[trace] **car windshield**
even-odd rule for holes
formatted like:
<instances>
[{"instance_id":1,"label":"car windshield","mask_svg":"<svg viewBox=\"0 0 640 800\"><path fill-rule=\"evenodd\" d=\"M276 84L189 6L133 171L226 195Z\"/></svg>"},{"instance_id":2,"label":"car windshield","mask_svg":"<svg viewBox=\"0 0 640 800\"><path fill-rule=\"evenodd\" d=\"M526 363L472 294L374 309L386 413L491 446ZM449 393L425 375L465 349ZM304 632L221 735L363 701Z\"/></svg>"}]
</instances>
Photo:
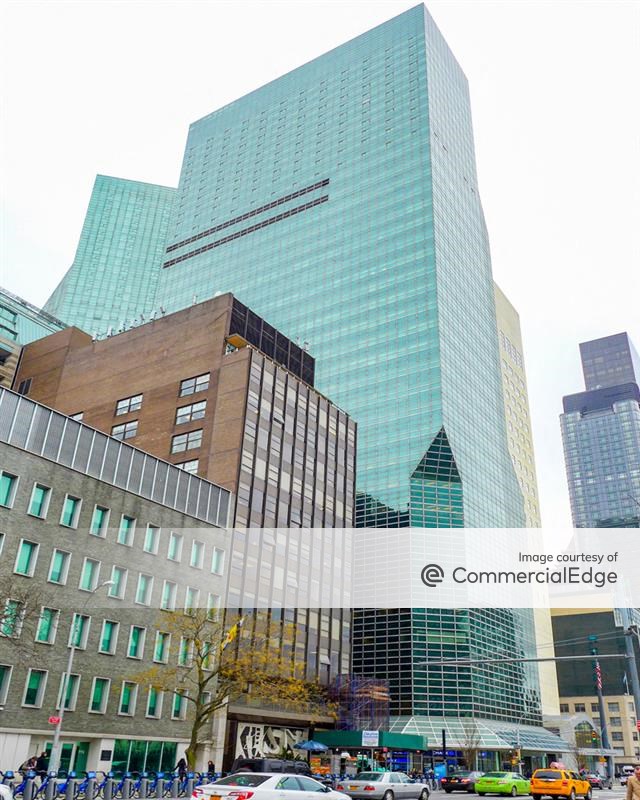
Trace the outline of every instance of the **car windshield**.
<instances>
[{"instance_id":1,"label":"car windshield","mask_svg":"<svg viewBox=\"0 0 640 800\"><path fill-rule=\"evenodd\" d=\"M465 777L471 774L470 771L458 771L454 773L453 773L452 777Z\"/></svg>"},{"instance_id":2,"label":"car windshield","mask_svg":"<svg viewBox=\"0 0 640 800\"><path fill-rule=\"evenodd\" d=\"M487 772L489 773L485 773L483 777L487 778L499 778L504 777L509 773L503 772Z\"/></svg>"},{"instance_id":3,"label":"car windshield","mask_svg":"<svg viewBox=\"0 0 640 800\"><path fill-rule=\"evenodd\" d=\"M266 781L271 776L267 775L254 774L250 773L237 773L220 779L214 782L214 785L233 786L244 786L257 787Z\"/></svg>"},{"instance_id":4,"label":"car windshield","mask_svg":"<svg viewBox=\"0 0 640 800\"><path fill-rule=\"evenodd\" d=\"M383 773L375 772L363 772L358 774L354 779L363 781L374 782L382 780Z\"/></svg>"},{"instance_id":5,"label":"car windshield","mask_svg":"<svg viewBox=\"0 0 640 800\"><path fill-rule=\"evenodd\" d=\"M535 778L548 778L557 780L562 777L561 772L553 770L537 770L534 775Z\"/></svg>"}]
</instances>

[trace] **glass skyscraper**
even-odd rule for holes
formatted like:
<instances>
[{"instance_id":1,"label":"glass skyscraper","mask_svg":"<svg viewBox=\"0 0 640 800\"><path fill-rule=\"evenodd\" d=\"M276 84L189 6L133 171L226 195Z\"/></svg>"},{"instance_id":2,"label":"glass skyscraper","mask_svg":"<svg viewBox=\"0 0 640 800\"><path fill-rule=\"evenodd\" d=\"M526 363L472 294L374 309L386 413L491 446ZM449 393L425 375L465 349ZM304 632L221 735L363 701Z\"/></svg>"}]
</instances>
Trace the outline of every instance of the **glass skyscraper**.
<instances>
[{"instance_id":1,"label":"glass skyscraper","mask_svg":"<svg viewBox=\"0 0 640 800\"><path fill-rule=\"evenodd\" d=\"M586 391L563 397L563 413L560 418L573 521L574 527L640 527L640 360L627 334L621 333L580 344L580 348Z\"/></svg>"},{"instance_id":2,"label":"glass skyscraper","mask_svg":"<svg viewBox=\"0 0 640 800\"><path fill-rule=\"evenodd\" d=\"M466 78L424 5L418 6L191 124L162 259L154 305L174 311L228 290L316 358L316 386L358 421L356 525L386 527L524 527L523 498L508 451L489 245L477 182L469 92ZM364 612L354 620L353 672L389 678L395 714L454 718L473 715L513 722L540 722L540 698L535 666L507 665L426 669L425 658L482 656L495 650L532 654L534 631L531 612L510 609L493 611Z\"/></svg>"},{"instance_id":3,"label":"glass skyscraper","mask_svg":"<svg viewBox=\"0 0 640 800\"><path fill-rule=\"evenodd\" d=\"M45 305L45 310L69 324L80 328L91 334L103 334L125 328L156 310L155 296L169 219L176 189L146 183L98 175L95 182L73 264Z\"/></svg>"}]
</instances>

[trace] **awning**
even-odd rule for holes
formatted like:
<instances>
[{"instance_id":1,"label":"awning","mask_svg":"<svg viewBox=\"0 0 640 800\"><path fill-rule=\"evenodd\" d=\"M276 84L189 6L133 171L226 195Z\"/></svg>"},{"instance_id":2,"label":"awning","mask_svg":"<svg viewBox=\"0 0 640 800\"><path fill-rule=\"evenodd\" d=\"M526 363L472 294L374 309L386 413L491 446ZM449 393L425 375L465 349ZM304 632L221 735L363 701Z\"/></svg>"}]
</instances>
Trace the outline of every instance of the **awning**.
<instances>
[{"instance_id":1,"label":"awning","mask_svg":"<svg viewBox=\"0 0 640 800\"><path fill-rule=\"evenodd\" d=\"M422 735L427 740L429 748L440 748L442 741L442 729L446 732L447 747L461 749L472 739L478 742L476 746L480 749L509 751L520 745L523 751L547 753L570 752L572 748L564 739L540 726L522 725L487 719L475 719L424 717L415 717L392 717L390 727L391 732L411 733Z\"/></svg>"}]
</instances>

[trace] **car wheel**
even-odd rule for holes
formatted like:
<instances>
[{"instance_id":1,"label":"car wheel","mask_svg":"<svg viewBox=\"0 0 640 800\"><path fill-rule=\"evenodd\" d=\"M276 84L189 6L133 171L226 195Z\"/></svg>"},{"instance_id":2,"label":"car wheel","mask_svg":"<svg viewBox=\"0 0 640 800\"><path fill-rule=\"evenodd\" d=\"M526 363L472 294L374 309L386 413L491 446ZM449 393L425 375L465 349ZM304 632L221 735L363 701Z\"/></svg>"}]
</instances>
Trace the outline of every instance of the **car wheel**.
<instances>
[{"instance_id":1,"label":"car wheel","mask_svg":"<svg viewBox=\"0 0 640 800\"><path fill-rule=\"evenodd\" d=\"M590 786L586 794L584 795L585 799L586 800L592 800L592 789Z\"/></svg>"},{"instance_id":2,"label":"car wheel","mask_svg":"<svg viewBox=\"0 0 640 800\"><path fill-rule=\"evenodd\" d=\"M394 795L392 791L390 790L386 790L383 796L383 800L394 800Z\"/></svg>"},{"instance_id":3,"label":"car wheel","mask_svg":"<svg viewBox=\"0 0 640 800\"><path fill-rule=\"evenodd\" d=\"M419 797L419 800L428 800L430 794L428 789L424 788L421 793Z\"/></svg>"},{"instance_id":4,"label":"car wheel","mask_svg":"<svg viewBox=\"0 0 640 800\"><path fill-rule=\"evenodd\" d=\"M449 788L445 788L445 792L447 793L451 793L452 791L453 790Z\"/></svg>"},{"instance_id":5,"label":"car wheel","mask_svg":"<svg viewBox=\"0 0 640 800\"><path fill-rule=\"evenodd\" d=\"M511 788L510 792L510 796L512 797L516 797L517 795L517 789L515 785Z\"/></svg>"},{"instance_id":6,"label":"car wheel","mask_svg":"<svg viewBox=\"0 0 640 800\"><path fill-rule=\"evenodd\" d=\"M482 792L478 791L478 795L480 796L484 796L485 794L485 792Z\"/></svg>"},{"instance_id":7,"label":"car wheel","mask_svg":"<svg viewBox=\"0 0 640 800\"><path fill-rule=\"evenodd\" d=\"M576 794L575 789L572 789L569 795L568 794L569 800L576 800Z\"/></svg>"}]
</instances>

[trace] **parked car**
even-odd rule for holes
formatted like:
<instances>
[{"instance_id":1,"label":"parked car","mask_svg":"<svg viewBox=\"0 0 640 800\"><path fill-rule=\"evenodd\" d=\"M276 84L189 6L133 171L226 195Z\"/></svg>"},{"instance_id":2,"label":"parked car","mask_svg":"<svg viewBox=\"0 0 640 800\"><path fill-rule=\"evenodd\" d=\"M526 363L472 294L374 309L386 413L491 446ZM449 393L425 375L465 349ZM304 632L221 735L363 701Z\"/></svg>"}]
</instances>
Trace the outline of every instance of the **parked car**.
<instances>
[{"instance_id":1,"label":"parked car","mask_svg":"<svg viewBox=\"0 0 640 800\"><path fill-rule=\"evenodd\" d=\"M259 773L286 773L311 775L309 764L305 761L301 760L293 760L261 758L249 758L239 757L234 760L230 773L234 773L244 771Z\"/></svg>"},{"instance_id":2,"label":"parked car","mask_svg":"<svg viewBox=\"0 0 640 800\"><path fill-rule=\"evenodd\" d=\"M428 800L430 792L428 787L411 779L404 773L389 771L385 772L362 772L354 777L339 781L336 786L336 790L343 792L351 798L378 800L404 800L404 798L412 798L422 800Z\"/></svg>"},{"instance_id":3,"label":"parked car","mask_svg":"<svg viewBox=\"0 0 640 800\"><path fill-rule=\"evenodd\" d=\"M592 789L588 780L582 778L576 773L571 770L559 769L539 769L534 772L531 781L531 794L534 800L538 800L544 796L567 798L573 800L578 796L591 800L592 796Z\"/></svg>"},{"instance_id":4,"label":"parked car","mask_svg":"<svg viewBox=\"0 0 640 800\"><path fill-rule=\"evenodd\" d=\"M530 781L518 773L510 772L490 772L486 773L475 782L475 789L480 796L487 794L509 794L512 798L522 794L527 795L530 793Z\"/></svg>"},{"instance_id":5,"label":"parked car","mask_svg":"<svg viewBox=\"0 0 640 800\"><path fill-rule=\"evenodd\" d=\"M475 791L475 783L484 773L479 771L459 770L450 775L441 779L441 786L447 794L456 791L466 791L471 793Z\"/></svg>"},{"instance_id":6,"label":"parked car","mask_svg":"<svg viewBox=\"0 0 640 800\"><path fill-rule=\"evenodd\" d=\"M214 797L218 800L282 800L287 797L293 800L300 800L303 796L301 792L308 794L312 793L323 794L327 800L350 800L346 795L334 790L314 779L303 774L255 773L246 771L232 774L211 783L205 784L194 788L192 795L192 800L209 800Z\"/></svg>"},{"instance_id":7,"label":"parked car","mask_svg":"<svg viewBox=\"0 0 640 800\"><path fill-rule=\"evenodd\" d=\"M595 773L591 773L585 776L589 782L592 788L603 789L607 788L610 789L612 788L612 783L610 779L602 775Z\"/></svg>"}]
</instances>

